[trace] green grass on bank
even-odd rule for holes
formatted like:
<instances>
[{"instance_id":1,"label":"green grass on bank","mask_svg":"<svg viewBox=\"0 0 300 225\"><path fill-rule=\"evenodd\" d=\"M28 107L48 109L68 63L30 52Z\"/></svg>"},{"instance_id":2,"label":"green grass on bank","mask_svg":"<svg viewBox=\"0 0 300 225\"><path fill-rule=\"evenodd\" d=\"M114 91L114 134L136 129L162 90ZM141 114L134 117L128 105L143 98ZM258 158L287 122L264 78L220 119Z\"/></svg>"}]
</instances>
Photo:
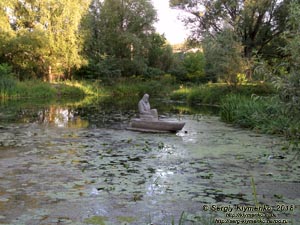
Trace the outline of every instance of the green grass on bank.
<instances>
[{"instance_id":1,"label":"green grass on bank","mask_svg":"<svg viewBox=\"0 0 300 225\"><path fill-rule=\"evenodd\" d=\"M269 95L274 93L274 90L270 84L264 83L241 85L234 87L226 84L216 83L211 84L207 84L198 86L190 87L186 87L182 86L178 89L173 91L170 97L173 100L179 100L188 102L191 105L196 104L200 104L219 105L222 98L229 94L238 94L248 96L254 95L264 96Z\"/></svg>"},{"instance_id":2,"label":"green grass on bank","mask_svg":"<svg viewBox=\"0 0 300 225\"><path fill-rule=\"evenodd\" d=\"M87 81L70 81L66 80L68 81L58 82L51 85L56 88L58 96L104 96L109 95L108 91L104 88L100 81L101 80Z\"/></svg>"},{"instance_id":3,"label":"green grass on bank","mask_svg":"<svg viewBox=\"0 0 300 225\"><path fill-rule=\"evenodd\" d=\"M300 139L300 111L290 109L287 104L282 102L279 98L274 88L270 84L262 83L258 83L256 84L241 85L236 87L229 86L225 84L209 84L192 87L182 87L172 92L170 97L174 100L179 100L187 102L192 106L198 104L219 105L221 119L225 122L234 124L243 127L252 129L258 132L272 134L277 134L285 136L287 139L294 140L298 143Z\"/></svg>"},{"instance_id":4,"label":"green grass on bank","mask_svg":"<svg viewBox=\"0 0 300 225\"><path fill-rule=\"evenodd\" d=\"M5 84L0 87L0 99L7 99L28 98L50 98L55 97L56 91L49 83L47 83L35 80L26 81L22 81L22 82L11 79L10 80L10 85Z\"/></svg>"},{"instance_id":5,"label":"green grass on bank","mask_svg":"<svg viewBox=\"0 0 300 225\"><path fill-rule=\"evenodd\" d=\"M258 131L264 133L285 135L284 136L289 139L300 140L300 112L295 111L288 108L285 104L280 101L278 97L251 97L247 96L237 95L230 94L223 98L221 102L221 106L220 113L221 119L226 122L235 124L246 128L250 128Z\"/></svg>"},{"instance_id":6,"label":"green grass on bank","mask_svg":"<svg viewBox=\"0 0 300 225\"><path fill-rule=\"evenodd\" d=\"M38 80L33 80L21 81L9 80L11 81L6 83L0 87L0 99L7 99L30 98L53 98L85 96L91 95L95 96L99 96L108 95L107 91L96 81L95 82L81 81L67 81L51 83L45 82Z\"/></svg>"},{"instance_id":7,"label":"green grass on bank","mask_svg":"<svg viewBox=\"0 0 300 225\"><path fill-rule=\"evenodd\" d=\"M147 92L150 96L163 97L169 96L172 91L177 88L174 78L169 75L166 75L159 78L147 80L137 77L122 79L117 80L113 85L103 84L100 80L86 81L65 81L50 83L39 80L16 81L15 79L0 79L0 99L23 98L52 98L61 97L84 96L109 96L123 98L121 97L140 96Z\"/></svg>"}]
</instances>

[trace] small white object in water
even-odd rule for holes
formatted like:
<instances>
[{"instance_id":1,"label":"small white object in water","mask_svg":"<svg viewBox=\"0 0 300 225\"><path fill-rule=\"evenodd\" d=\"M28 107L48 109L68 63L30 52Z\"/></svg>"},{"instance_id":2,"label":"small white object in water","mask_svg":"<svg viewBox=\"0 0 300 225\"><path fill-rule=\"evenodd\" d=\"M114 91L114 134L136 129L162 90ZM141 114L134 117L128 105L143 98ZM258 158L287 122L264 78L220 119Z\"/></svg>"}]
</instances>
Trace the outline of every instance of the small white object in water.
<instances>
[{"instance_id":1,"label":"small white object in water","mask_svg":"<svg viewBox=\"0 0 300 225\"><path fill-rule=\"evenodd\" d=\"M99 195L99 190L98 192L97 188L93 187L91 192L90 195Z\"/></svg>"}]
</instances>

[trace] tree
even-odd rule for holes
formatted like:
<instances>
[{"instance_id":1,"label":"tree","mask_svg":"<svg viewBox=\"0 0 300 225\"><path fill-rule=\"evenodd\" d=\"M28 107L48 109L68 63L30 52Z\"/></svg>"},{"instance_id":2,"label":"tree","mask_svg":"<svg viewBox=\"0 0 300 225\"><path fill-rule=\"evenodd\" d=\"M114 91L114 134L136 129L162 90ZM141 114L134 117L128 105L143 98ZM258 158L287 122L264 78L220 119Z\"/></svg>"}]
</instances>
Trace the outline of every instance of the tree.
<instances>
[{"instance_id":1,"label":"tree","mask_svg":"<svg viewBox=\"0 0 300 225\"><path fill-rule=\"evenodd\" d=\"M12 3L12 2L6 5L3 1L0 1L0 60L1 62L5 61L6 49L8 44L13 37L14 35L14 33L10 26L9 17L7 13L8 7L11 7Z\"/></svg>"},{"instance_id":2,"label":"tree","mask_svg":"<svg viewBox=\"0 0 300 225\"><path fill-rule=\"evenodd\" d=\"M85 53L90 57L90 63L99 63L104 60L113 59L117 68L113 70L119 69L123 75L143 74L147 66L147 61L146 57L148 49L150 46L150 41L149 37L154 31L153 23L156 21L156 12L149 0L103 0L105 1L94 0L90 7L90 14L85 23L90 29L89 37L86 46Z\"/></svg>"},{"instance_id":3,"label":"tree","mask_svg":"<svg viewBox=\"0 0 300 225\"><path fill-rule=\"evenodd\" d=\"M251 58L255 52L258 54L264 54L270 56L270 54L278 54L278 52L270 52L271 48L267 48L273 44L278 46L278 37L283 33L286 28L286 22L288 15L288 6L291 0L259 0L261 1L230 0L226 1L222 0L170 0L170 5L188 12L190 16L184 18L186 25L191 27L192 33L191 39L200 40L208 34L214 37L220 33L225 29L230 28L237 34L242 44L244 57ZM265 52L266 48L270 51Z\"/></svg>"},{"instance_id":4,"label":"tree","mask_svg":"<svg viewBox=\"0 0 300 225\"><path fill-rule=\"evenodd\" d=\"M173 62L173 52L172 47L168 44L167 44L165 36L157 33L152 33L149 37L150 41L149 39L148 56L147 54L148 62L148 66L150 67L157 68L162 71L168 71L170 67Z\"/></svg>"},{"instance_id":5,"label":"tree","mask_svg":"<svg viewBox=\"0 0 300 225\"><path fill-rule=\"evenodd\" d=\"M183 64L184 67L187 72L186 77L189 81L192 81L197 82L197 83L206 81L204 68L205 66L205 60L203 52L199 51L195 52L187 52L184 57Z\"/></svg>"},{"instance_id":6,"label":"tree","mask_svg":"<svg viewBox=\"0 0 300 225\"><path fill-rule=\"evenodd\" d=\"M81 54L82 49L83 45L83 37L80 33L80 23L83 16L87 13L88 7L90 0L66 0L62 1L56 0L52 0L46 4L44 21L43 25L47 27L47 35L49 38L49 55L47 55L47 58L51 67L55 70L59 72L64 72L65 78L72 79L71 68L78 68L85 63L85 61Z\"/></svg>"},{"instance_id":7,"label":"tree","mask_svg":"<svg viewBox=\"0 0 300 225\"><path fill-rule=\"evenodd\" d=\"M285 52L286 56L282 61L278 67L282 68L282 64L284 69L285 70L276 71L278 75L275 80L275 86L280 90L280 96L283 101L287 103L287 107L290 112L294 112L296 111L295 115L298 114L299 116L300 108L300 60L300 20L299 22L300 14L300 4L297 0L293 0L289 9L289 13L288 22L289 30L285 32L284 37L287 43L283 50ZM298 129L298 138L299 136L299 127Z\"/></svg>"},{"instance_id":8,"label":"tree","mask_svg":"<svg viewBox=\"0 0 300 225\"><path fill-rule=\"evenodd\" d=\"M5 50L6 54L5 55L6 60L14 67L14 70L20 80L31 78L42 78L46 74L47 68L47 64L44 59L47 52L48 45L47 38L43 30L36 29L30 32L24 29L18 31L14 37L7 44Z\"/></svg>"},{"instance_id":9,"label":"tree","mask_svg":"<svg viewBox=\"0 0 300 225\"><path fill-rule=\"evenodd\" d=\"M80 21L84 13L86 13L89 4L89 0L24 0L15 0L10 4L6 4L2 3L1 8L9 19L10 26L14 33L15 37L10 40L9 47L5 49L6 60L13 64L15 70L17 70L22 75L31 71L33 77L43 77L51 80L54 71L61 76L64 74L67 78L71 78L71 72L72 68L81 66L85 62L80 54L82 43L82 39L79 32Z\"/></svg>"},{"instance_id":10,"label":"tree","mask_svg":"<svg viewBox=\"0 0 300 225\"><path fill-rule=\"evenodd\" d=\"M222 32L217 34L215 38L208 36L204 39L203 43L203 47L205 56L207 62L205 70L206 70L206 75L210 80L214 81L219 80L224 81L229 84L233 84L236 85L238 81L237 75L245 70L245 62L242 56L242 46L237 37L235 33L230 29L226 29Z\"/></svg>"}]
</instances>

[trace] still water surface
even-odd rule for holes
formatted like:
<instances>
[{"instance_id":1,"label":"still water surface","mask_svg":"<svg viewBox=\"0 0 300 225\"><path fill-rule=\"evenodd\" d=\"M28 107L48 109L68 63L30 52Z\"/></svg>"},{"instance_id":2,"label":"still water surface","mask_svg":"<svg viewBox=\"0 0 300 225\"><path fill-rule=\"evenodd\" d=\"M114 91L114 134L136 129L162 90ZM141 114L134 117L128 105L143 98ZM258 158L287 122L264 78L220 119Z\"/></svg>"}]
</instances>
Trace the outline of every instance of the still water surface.
<instances>
[{"instance_id":1,"label":"still water surface","mask_svg":"<svg viewBox=\"0 0 300 225\"><path fill-rule=\"evenodd\" d=\"M45 102L10 102L2 103L0 113L0 224L134 224L139 225L151 223L157 225L172 224L173 219L177 225L183 211L186 224L201 224L217 217L227 219L224 211L215 212L212 209L243 205L254 206L256 202L269 206L285 205L291 208L280 211L274 211L272 219L287 219L294 224L298 224L300 199L299 168L299 161L295 152L286 152L282 150L285 141L278 137L263 135L231 126L220 122L215 109L201 107L191 108L181 104L161 101L157 99L152 100L153 107L158 108L160 115L169 118L184 120L186 124L182 131L175 134L159 134L134 132L126 130L129 120L136 115L136 99L127 101L107 100L89 100L43 103ZM204 205L209 206L208 211L203 210Z\"/></svg>"}]
</instances>

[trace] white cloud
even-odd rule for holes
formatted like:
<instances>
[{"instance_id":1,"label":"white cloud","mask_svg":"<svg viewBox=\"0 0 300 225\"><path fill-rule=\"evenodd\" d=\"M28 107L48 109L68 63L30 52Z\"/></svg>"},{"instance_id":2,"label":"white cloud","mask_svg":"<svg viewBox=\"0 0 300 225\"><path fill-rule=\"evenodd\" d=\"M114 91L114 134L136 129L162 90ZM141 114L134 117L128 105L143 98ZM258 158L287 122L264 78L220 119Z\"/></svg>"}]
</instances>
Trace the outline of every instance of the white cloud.
<instances>
[{"instance_id":1,"label":"white cloud","mask_svg":"<svg viewBox=\"0 0 300 225\"><path fill-rule=\"evenodd\" d=\"M188 31L185 28L183 24L178 18L180 14L180 10L170 9L169 6L169 0L152 0L154 6L157 11L159 21L155 24L155 26L158 32L162 34L164 33L166 38L171 44L182 43L186 39L188 35Z\"/></svg>"}]
</instances>

